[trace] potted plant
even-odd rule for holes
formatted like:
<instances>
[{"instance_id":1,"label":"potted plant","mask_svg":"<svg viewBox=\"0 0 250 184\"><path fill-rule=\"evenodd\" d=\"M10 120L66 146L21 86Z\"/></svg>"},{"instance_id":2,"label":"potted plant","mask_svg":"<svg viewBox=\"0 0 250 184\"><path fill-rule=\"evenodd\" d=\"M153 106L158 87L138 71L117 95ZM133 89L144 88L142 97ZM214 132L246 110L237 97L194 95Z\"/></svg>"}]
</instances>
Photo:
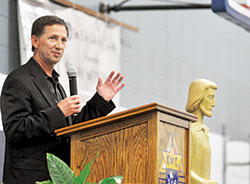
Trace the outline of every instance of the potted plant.
<instances>
[{"instance_id":1,"label":"potted plant","mask_svg":"<svg viewBox=\"0 0 250 184\"><path fill-rule=\"evenodd\" d=\"M86 183L86 180L90 173L90 167L93 162L99 154L99 152L97 155L91 162L86 165L83 171L81 171L79 176L76 176L75 174L69 166L53 154L47 153L47 163L50 176L52 180L53 181L49 180L40 182L36 182L36 184L89 184L91 183ZM100 181L99 184L117 184L115 183L121 184L124 177L120 176L114 176L112 177L106 178Z\"/></svg>"}]
</instances>

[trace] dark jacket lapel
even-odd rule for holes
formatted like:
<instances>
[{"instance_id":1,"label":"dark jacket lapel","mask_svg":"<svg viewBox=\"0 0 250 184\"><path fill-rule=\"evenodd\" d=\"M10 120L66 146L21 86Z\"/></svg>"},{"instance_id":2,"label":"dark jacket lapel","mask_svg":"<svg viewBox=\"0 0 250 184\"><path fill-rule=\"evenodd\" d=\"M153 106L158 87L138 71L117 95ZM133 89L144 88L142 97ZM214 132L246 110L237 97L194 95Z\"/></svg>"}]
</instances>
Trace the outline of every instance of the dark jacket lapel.
<instances>
[{"instance_id":1,"label":"dark jacket lapel","mask_svg":"<svg viewBox=\"0 0 250 184\"><path fill-rule=\"evenodd\" d=\"M55 100L49 88L46 77L45 77L42 69L39 65L38 63L34 63L36 62L33 57L32 57L27 64L30 73L33 77L33 79L35 84L42 94L50 106L54 106L57 105Z\"/></svg>"}]
</instances>

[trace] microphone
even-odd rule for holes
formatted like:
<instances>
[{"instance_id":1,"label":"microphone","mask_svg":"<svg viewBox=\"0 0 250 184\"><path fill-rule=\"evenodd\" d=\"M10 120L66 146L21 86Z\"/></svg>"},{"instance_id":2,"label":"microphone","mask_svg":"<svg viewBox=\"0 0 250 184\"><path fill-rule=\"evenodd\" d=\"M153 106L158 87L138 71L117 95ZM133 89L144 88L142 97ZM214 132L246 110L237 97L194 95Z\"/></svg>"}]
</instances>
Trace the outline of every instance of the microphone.
<instances>
[{"instance_id":1,"label":"microphone","mask_svg":"<svg viewBox=\"0 0 250 184\"><path fill-rule=\"evenodd\" d=\"M72 66L67 69L67 74L69 78L70 94L70 96L75 95L77 95L77 81L76 79L77 75L77 71L76 67Z\"/></svg>"}]
</instances>

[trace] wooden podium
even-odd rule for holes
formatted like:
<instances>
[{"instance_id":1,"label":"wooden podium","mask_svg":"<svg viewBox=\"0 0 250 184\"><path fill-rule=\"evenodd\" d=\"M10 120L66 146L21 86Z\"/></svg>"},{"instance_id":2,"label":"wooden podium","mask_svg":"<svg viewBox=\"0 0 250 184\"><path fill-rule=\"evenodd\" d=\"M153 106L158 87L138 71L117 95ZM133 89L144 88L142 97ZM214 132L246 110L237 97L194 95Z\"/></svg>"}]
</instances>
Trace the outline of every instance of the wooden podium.
<instances>
[{"instance_id":1,"label":"wooden podium","mask_svg":"<svg viewBox=\"0 0 250 184\"><path fill-rule=\"evenodd\" d=\"M58 136L66 134L71 134L71 167L77 175L83 170L85 165L91 161L99 151L100 154L91 166L91 173L86 181L93 183L94 182L98 183L101 179L115 175L119 176L123 176L123 183L134 183L155 184L168 183L175 180L182 183L190 184L190 170L189 157L190 135L189 128L191 122L197 121L197 117L191 114L175 109L154 103L146 105L96 119L84 122L60 129L55 131Z\"/></svg>"}]
</instances>

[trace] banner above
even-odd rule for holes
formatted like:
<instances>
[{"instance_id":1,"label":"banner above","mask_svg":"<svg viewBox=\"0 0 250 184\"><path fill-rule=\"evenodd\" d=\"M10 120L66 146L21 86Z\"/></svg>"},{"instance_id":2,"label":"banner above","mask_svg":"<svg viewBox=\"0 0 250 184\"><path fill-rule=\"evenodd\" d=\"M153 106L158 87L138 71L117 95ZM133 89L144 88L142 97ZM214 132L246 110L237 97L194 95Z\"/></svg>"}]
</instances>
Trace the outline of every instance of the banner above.
<instances>
[{"instance_id":1,"label":"banner above","mask_svg":"<svg viewBox=\"0 0 250 184\"><path fill-rule=\"evenodd\" d=\"M212 8L213 12L234 23L240 26L248 31L250 31L250 9L249 4L247 1L242 3L243 2L238 2L234 0L212 0Z\"/></svg>"}]
</instances>

